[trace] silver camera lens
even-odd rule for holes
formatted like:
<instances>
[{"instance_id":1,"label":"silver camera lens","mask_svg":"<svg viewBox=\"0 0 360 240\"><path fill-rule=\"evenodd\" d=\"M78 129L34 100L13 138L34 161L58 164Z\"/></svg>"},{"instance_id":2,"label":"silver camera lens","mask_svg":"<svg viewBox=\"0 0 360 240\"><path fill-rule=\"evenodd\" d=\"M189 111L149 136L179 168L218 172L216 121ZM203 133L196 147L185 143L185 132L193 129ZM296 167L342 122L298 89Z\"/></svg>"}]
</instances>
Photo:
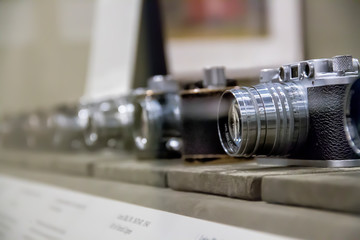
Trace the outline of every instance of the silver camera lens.
<instances>
[{"instance_id":1,"label":"silver camera lens","mask_svg":"<svg viewBox=\"0 0 360 240\"><path fill-rule=\"evenodd\" d=\"M147 149L158 142L161 134L162 116L162 109L160 103L154 99L150 96L146 96L143 100L138 102L134 104L134 136L134 142L138 149L143 150Z\"/></svg>"},{"instance_id":2,"label":"silver camera lens","mask_svg":"<svg viewBox=\"0 0 360 240\"><path fill-rule=\"evenodd\" d=\"M237 146L240 143L241 139L241 117L240 110L238 105L234 100L231 104L228 115L228 123L230 136L233 140Z\"/></svg>"},{"instance_id":3,"label":"silver camera lens","mask_svg":"<svg viewBox=\"0 0 360 240\"><path fill-rule=\"evenodd\" d=\"M88 113L86 109L80 109L78 105L61 105L54 110L51 115L47 120L48 127L50 128L53 133L52 140L52 144L55 149L78 150L83 149L85 144L83 137L83 133L85 129L88 124Z\"/></svg>"},{"instance_id":4,"label":"silver camera lens","mask_svg":"<svg viewBox=\"0 0 360 240\"><path fill-rule=\"evenodd\" d=\"M358 79L350 86L348 91L347 94L347 100L345 108L345 128L346 136L351 147L355 152L356 154L360 156L360 100L360 79Z\"/></svg>"},{"instance_id":5,"label":"silver camera lens","mask_svg":"<svg viewBox=\"0 0 360 240\"><path fill-rule=\"evenodd\" d=\"M84 132L84 136L85 142L87 146L95 146L98 141L99 137L98 132L98 128L95 122L96 122L96 118L95 115L97 114L95 114L91 116L86 117L88 118L86 129L85 127Z\"/></svg>"},{"instance_id":6,"label":"silver camera lens","mask_svg":"<svg viewBox=\"0 0 360 240\"><path fill-rule=\"evenodd\" d=\"M304 142L307 136L308 122L306 96L301 87L293 83L266 83L248 87L237 88L225 91L222 96L219 104L218 115L218 132L222 146L228 155L240 157L250 157L254 155L286 155L295 150Z\"/></svg>"}]
</instances>

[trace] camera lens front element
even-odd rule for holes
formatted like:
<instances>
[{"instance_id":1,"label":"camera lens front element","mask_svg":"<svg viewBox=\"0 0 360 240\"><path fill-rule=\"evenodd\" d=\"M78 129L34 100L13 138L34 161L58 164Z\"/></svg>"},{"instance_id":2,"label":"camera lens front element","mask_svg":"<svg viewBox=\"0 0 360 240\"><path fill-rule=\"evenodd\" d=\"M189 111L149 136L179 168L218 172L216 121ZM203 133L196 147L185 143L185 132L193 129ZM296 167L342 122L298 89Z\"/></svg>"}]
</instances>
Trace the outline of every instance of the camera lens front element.
<instances>
[{"instance_id":1,"label":"camera lens front element","mask_svg":"<svg viewBox=\"0 0 360 240\"><path fill-rule=\"evenodd\" d=\"M222 146L226 153L231 156L237 156L250 157L258 147L258 140L260 120L261 116L257 113L257 106L254 102L253 95L248 92L252 89L246 88L236 89L225 91L222 96L219 104L218 113L218 132Z\"/></svg>"},{"instance_id":2,"label":"camera lens front element","mask_svg":"<svg viewBox=\"0 0 360 240\"><path fill-rule=\"evenodd\" d=\"M348 141L350 145L357 155L358 154L360 157L360 79L358 79L350 86L348 91L347 94L347 99L345 113L346 114L345 119L345 130Z\"/></svg>"}]
</instances>

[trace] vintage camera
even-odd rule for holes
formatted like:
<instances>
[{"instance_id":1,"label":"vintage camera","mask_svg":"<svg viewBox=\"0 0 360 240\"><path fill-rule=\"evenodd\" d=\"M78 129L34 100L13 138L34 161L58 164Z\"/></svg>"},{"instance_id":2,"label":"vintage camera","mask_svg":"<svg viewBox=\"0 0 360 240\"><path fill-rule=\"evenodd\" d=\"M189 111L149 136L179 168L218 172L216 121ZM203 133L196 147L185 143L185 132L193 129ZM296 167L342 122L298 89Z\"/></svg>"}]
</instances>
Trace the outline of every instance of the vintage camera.
<instances>
[{"instance_id":1,"label":"vintage camera","mask_svg":"<svg viewBox=\"0 0 360 240\"><path fill-rule=\"evenodd\" d=\"M218 133L223 147L228 155L238 157L250 157L255 155L270 156L286 156L290 158L257 158L258 163L281 165L300 165L342 167L359 165L358 157L348 143L346 136L344 122L344 116L347 87L359 77L359 61L349 56L337 56L330 59L315 59L282 66L278 69L266 69L261 71L260 78L260 84L250 87L243 87L226 91L222 96L218 110Z\"/></svg>"},{"instance_id":2,"label":"vintage camera","mask_svg":"<svg viewBox=\"0 0 360 240\"><path fill-rule=\"evenodd\" d=\"M136 154L137 158L142 159L167 158L181 158L181 134L180 109L179 84L170 76L157 75L148 80L148 89L136 89L133 94L134 113L133 132L133 138L136 149Z\"/></svg>"},{"instance_id":3,"label":"vintage camera","mask_svg":"<svg viewBox=\"0 0 360 240\"><path fill-rule=\"evenodd\" d=\"M63 150L67 151L76 150L84 150L85 148L84 133L85 129L88 124L89 115L89 111L87 107L78 104L70 105L64 104L56 107L50 114L48 121L48 127L52 134L52 138L51 142L53 150Z\"/></svg>"},{"instance_id":4,"label":"vintage camera","mask_svg":"<svg viewBox=\"0 0 360 240\"><path fill-rule=\"evenodd\" d=\"M115 98L106 100L97 103L89 104L87 106L89 110L89 119L85 128L84 135L86 146L90 149L95 150L103 148L119 149L128 151L132 149L132 139L131 128L133 121L133 114L134 108L128 96Z\"/></svg>"},{"instance_id":5,"label":"vintage camera","mask_svg":"<svg viewBox=\"0 0 360 240\"><path fill-rule=\"evenodd\" d=\"M209 67L204 69L202 82L196 84L191 87L191 89L183 90L181 93L181 104L182 126L183 152L183 158L188 161L198 160L199 161L205 161L214 159L228 157L222 147L217 134L217 111L218 103L223 92L237 83L233 80L227 80L225 76L225 67Z\"/></svg>"},{"instance_id":6,"label":"vintage camera","mask_svg":"<svg viewBox=\"0 0 360 240\"><path fill-rule=\"evenodd\" d=\"M28 149L41 150L48 150L52 148L51 139L53 135L52 128L50 128L50 117L48 111L42 110L38 110L33 112L26 115L25 121L23 125L23 129L25 134L26 146Z\"/></svg>"}]
</instances>

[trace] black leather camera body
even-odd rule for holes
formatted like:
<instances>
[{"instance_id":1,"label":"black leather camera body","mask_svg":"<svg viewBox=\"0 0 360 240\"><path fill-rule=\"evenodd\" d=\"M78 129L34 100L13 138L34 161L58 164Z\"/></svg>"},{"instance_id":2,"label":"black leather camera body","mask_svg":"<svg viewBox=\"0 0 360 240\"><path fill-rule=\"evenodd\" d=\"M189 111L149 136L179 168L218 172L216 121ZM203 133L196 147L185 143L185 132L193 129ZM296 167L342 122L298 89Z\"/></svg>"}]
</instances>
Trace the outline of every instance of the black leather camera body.
<instances>
[{"instance_id":1,"label":"black leather camera body","mask_svg":"<svg viewBox=\"0 0 360 240\"><path fill-rule=\"evenodd\" d=\"M183 146L183 158L188 161L207 161L227 157L227 156L221 145L220 141L217 134L217 111L218 103L223 92L235 85L235 81L227 80L225 76L225 71L224 67L212 67L204 69L204 74L202 82L192 86L190 89L184 90L181 93L182 132Z\"/></svg>"}]
</instances>

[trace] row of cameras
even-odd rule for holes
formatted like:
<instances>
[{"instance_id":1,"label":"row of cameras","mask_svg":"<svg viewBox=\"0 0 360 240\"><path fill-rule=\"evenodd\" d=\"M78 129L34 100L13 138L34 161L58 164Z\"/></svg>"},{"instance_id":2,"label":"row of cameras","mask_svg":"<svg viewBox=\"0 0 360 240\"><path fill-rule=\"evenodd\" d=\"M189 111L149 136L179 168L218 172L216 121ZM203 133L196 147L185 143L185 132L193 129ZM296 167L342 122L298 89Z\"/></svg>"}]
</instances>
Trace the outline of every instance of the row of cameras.
<instances>
[{"instance_id":1,"label":"row of cameras","mask_svg":"<svg viewBox=\"0 0 360 240\"><path fill-rule=\"evenodd\" d=\"M72 150L86 149L94 150L109 148L134 151L139 159L183 158L189 160L199 160L204 161L226 157L280 156L299 159L336 160L358 159L360 155L360 108L359 104L360 96L359 61L348 54L327 59L317 59L288 64L276 69L265 69L260 72L260 84L247 87L237 86L237 81L226 79L223 67L205 68L203 81L180 87L178 83L169 76L155 76L149 79L147 89L136 89L128 95L99 102L58 107L49 111L41 111L4 118L0 126L1 146L6 147L24 147L33 149Z\"/></svg>"}]
</instances>

